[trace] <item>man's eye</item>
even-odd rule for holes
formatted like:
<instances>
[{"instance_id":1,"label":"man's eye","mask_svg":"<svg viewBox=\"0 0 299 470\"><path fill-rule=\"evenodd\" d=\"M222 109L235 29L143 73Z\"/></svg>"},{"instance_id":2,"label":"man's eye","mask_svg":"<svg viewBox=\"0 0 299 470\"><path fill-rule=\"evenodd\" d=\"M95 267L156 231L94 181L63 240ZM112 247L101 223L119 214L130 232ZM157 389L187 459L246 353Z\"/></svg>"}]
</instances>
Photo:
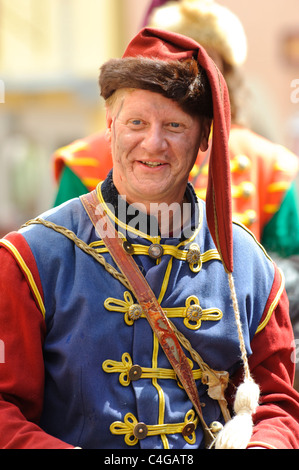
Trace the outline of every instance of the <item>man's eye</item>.
<instances>
[{"instance_id":1,"label":"man's eye","mask_svg":"<svg viewBox=\"0 0 299 470\"><path fill-rule=\"evenodd\" d=\"M176 122L169 122L167 125L167 127L171 132L180 133L184 131L185 127L182 123Z\"/></svg>"},{"instance_id":2,"label":"man's eye","mask_svg":"<svg viewBox=\"0 0 299 470\"><path fill-rule=\"evenodd\" d=\"M129 119L126 124L127 124L128 127L133 130L143 130L146 124L142 119L135 118L137 119Z\"/></svg>"},{"instance_id":3,"label":"man's eye","mask_svg":"<svg viewBox=\"0 0 299 470\"><path fill-rule=\"evenodd\" d=\"M134 125L135 126L140 126L143 122L139 119L132 119L134 120L130 120L130 123Z\"/></svg>"}]
</instances>

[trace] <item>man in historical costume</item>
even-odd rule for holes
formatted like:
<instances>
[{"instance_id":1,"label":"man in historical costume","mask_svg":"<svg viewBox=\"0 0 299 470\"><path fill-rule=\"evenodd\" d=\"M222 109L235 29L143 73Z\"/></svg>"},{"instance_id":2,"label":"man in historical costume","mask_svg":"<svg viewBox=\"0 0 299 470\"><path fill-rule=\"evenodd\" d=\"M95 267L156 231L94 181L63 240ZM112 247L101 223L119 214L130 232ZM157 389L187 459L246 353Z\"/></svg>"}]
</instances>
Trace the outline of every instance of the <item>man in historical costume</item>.
<instances>
[{"instance_id":1,"label":"man in historical costume","mask_svg":"<svg viewBox=\"0 0 299 470\"><path fill-rule=\"evenodd\" d=\"M250 233L231 221L231 198L228 138L230 123L230 109L227 88L221 73L200 45L187 37L145 27L129 44L122 58L109 61L101 67L100 87L107 106L107 137L111 143L114 170L94 191L68 202L29 222L19 232L9 234L1 240L0 307L1 338L5 345L5 362L0 365L0 446L4 448L157 448L201 448L215 444L217 448L297 448L299 443L299 396L292 386L294 367L293 339L282 275ZM197 198L188 178L199 149L207 150L211 120L213 124L207 204Z\"/></svg>"},{"instance_id":2,"label":"man in historical costume","mask_svg":"<svg viewBox=\"0 0 299 470\"><path fill-rule=\"evenodd\" d=\"M290 312L296 337L299 333L299 220L298 193L295 180L298 173L298 157L283 146L272 142L250 130L247 115L248 102L246 96L247 91L241 71L247 55L247 39L242 25L238 17L227 8L211 0L153 0L144 18L144 24L154 27L171 31L191 37L204 47L220 69L227 83L231 104L231 128L229 142L232 182L232 203L233 217L250 229L257 239L278 263L284 274L286 281L286 288L290 303ZM53 158L55 176L58 186L55 205L94 189L98 183L106 177L112 165L111 149L103 131L78 140L56 151ZM207 152L200 152L189 177L199 198L205 199L206 194L209 159L209 148ZM299 364L297 360L296 387L299 391Z\"/></svg>"}]
</instances>

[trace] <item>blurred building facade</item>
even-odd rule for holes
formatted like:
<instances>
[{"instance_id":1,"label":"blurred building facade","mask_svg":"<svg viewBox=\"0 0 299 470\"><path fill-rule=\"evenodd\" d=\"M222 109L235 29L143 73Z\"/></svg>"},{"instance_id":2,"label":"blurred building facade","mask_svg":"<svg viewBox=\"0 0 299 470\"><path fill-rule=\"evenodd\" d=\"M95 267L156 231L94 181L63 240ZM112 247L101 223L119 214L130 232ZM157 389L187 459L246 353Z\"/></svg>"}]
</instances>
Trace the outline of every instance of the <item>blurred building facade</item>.
<instances>
[{"instance_id":1,"label":"blurred building facade","mask_svg":"<svg viewBox=\"0 0 299 470\"><path fill-rule=\"evenodd\" d=\"M74 139L93 132L104 125L103 106L101 101L97 82L100 65L106 60L119 54L121 49L122 33L120 7L122 3L117 0L11 0L0 0L0 77L3 90L0 112L0 230L2 234L17 227L25 221L51 206L55 191L50 159L52 152L58 147L68 143Z\"/></svg>"},{"instance_id":2,"label":"blurred building facade","mask_svg":"<svg viewBox=\"0 0 299 470\"><path fill-rule=\"evenodd\" d=\"M52 205L55 189L50 157L55 149L85 135L95 132L105 125L104 111L97 84L99 66L110 57L120 56L129 40L139 29L151 0L0 0L0 235L16 228L21 224ZM299 50L298 41L299 19L298 0L250 0L218 0L237 14L243 23L248 37L249 51L244 71L248 80L252 106L250 110L252 127L267 137L290 147L295 151L299 149L299 95L294 88L295 80L299 79Z\"/></svg>"}]
</instances>

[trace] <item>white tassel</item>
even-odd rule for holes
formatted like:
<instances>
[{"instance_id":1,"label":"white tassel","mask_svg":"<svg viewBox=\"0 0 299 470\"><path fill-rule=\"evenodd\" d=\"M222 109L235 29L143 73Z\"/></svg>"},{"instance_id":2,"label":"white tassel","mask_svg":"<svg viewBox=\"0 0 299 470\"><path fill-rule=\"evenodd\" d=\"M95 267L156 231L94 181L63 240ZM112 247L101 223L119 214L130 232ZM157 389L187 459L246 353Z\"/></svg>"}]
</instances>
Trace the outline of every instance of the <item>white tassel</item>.
<instances>
[{"instance_id":1,"label":"white tassel","mask_svg":"<svg viewBox=\"0 0 299 470\"><path fill-rule=\"evenodd\" d=\"M253 380L250 373L240 317L237 299L233 277L230 272L228 276L231 295L239 338L241 355L242 357L245 375L244 381L237 389L234 405L234 410L236 414L231 420L227 422L221 431L217 435L215 442L215 449L245 449L250 441L253 429L253 424L252 415L258 406L260 392L258 386Z\"/></svg>"},{"instance_id":2,"label":"white tassel","mask_svg":"<svg viewBox=\"0 0 299 470\"><path fill-rule=\"evenodd\" d=\"M238 388L236 394L234 406L234 410L236 414L229 422L228 421L217 436L215 444L215 449L246 449L252 435L253 427L252 415L258 406L259 396L259 386L251 379L245 379L243 383Z\"/></svg>"}]
</instances>

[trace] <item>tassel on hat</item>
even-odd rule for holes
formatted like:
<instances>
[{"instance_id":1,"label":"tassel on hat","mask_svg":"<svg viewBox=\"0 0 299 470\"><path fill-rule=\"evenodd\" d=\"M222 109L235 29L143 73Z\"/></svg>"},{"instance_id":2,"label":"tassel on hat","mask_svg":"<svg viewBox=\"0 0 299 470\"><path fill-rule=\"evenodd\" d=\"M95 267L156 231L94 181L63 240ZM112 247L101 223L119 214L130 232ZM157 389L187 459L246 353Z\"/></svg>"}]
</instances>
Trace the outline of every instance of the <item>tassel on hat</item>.
<instances>
[{"instance_id":1,"label":"tassel on hat","mask_svg":"<svg viewBox=\"0 0 299 470\"><path fill-rule=\"evenodd\" d=\"M231 189L230 159L228 145L228 141L230 126L230 108L228 91L225 80L215 64L202 47L192 39L178 34L162 30L150 28L144 28L132 39L125 52L122 59L115 59L113 63L109 62L102 67L100 78L100 85L104 89L107 84L109 90L108 95L114 91L107 82L111 77L108 72L111 64L115 67L125 61L140 57L154 59L158 61L183 61L195 59L205 71L209 81L213 104L213 133L211 146L206 204L207 220L210 232L221 258L224 267L227 273L235 317L239 338L241 355L244 367L244 383L240 385L237 391L235 405L236 416L224 426L217 436L216 443L217 448L246 448L251 436L253 427L252 416L258 404L259 394L259 389L251 377L248 362L233 277L233 247L232 224ZM124 87L125 82L119 81L117 86ZM146 86L139 83L138 87ZM172 99L176 99L175 95Z\"/></svg>"},{"instance_id":2,"label":"tassel on hat","mask_svg":"<svg viewBox=\"0 0 299 470\"><path fill-rule=\"evenodd\" d=\"M253 423L252 416L255 412L259 401L260 391L258 386L251 377L242 329L234 282L232 273L228 273L229 285L232 299L239 339L240 349L244 370L244 380L237 389L234 404L234 408L235 416L229 421L225 425L221 431L217 435L215 445L215 449L245 449L250 441L253 429Z\"/></svg>"}]
</instances>

